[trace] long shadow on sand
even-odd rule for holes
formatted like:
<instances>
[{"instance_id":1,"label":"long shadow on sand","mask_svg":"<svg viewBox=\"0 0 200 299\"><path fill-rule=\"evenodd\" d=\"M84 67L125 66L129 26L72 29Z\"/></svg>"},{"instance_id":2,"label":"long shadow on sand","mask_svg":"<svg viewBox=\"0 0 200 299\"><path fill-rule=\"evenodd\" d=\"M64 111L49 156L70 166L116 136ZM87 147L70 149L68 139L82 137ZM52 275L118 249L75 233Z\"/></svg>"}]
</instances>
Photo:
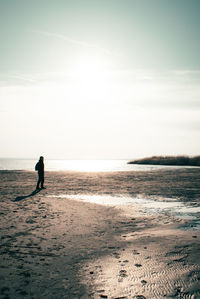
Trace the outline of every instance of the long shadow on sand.
<instances>
[{"instance_id":1,"label":"long shadow on sand","mask_svg":"<svg viewBox=\"0 0 200 299\"><path fill-rule=\"evenodd\" d=\"M40 188L39 190L35 190L31 193L29 195L21 196L16 197L13 201L15 202L20 201L27 198L34 196L40 192L41 190Z\"/></svg>"}]
</instances>

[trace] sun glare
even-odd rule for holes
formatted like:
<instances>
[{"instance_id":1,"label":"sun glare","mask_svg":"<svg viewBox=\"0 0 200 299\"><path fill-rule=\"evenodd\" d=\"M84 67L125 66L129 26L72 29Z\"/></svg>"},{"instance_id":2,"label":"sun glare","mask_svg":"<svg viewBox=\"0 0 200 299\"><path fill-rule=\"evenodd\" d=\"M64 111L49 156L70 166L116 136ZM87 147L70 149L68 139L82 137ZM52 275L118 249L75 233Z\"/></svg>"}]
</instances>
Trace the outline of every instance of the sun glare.
<instances>
[{"instance_id":1,"label":"sun glare","mask_svg":"<svg viewBox=\"0 0 200 299\"><path fill-rule=\"evenodd\" d=\"M90 55L86 56L79 57L73 65L71 72L71 75L73 79L74 80L80 84L86 87L91 89L95 87L104 85L106 83L106 79L108 75L108 65L105 58L101 56Z\"/></svg>"}]
</instances>

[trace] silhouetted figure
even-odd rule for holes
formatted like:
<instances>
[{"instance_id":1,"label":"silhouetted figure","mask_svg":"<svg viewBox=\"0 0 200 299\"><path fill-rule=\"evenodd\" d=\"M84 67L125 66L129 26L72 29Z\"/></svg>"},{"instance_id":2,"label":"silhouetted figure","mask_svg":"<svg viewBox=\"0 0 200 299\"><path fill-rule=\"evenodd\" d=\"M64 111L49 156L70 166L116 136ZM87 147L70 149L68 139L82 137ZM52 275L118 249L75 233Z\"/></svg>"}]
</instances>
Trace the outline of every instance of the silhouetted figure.
<instances>
[{"instance_id":1,"label":"silhouetted figure","mask_svg":"<svg viewBox=\"0 0 200 299\"><path fill-rule=\"evenodd\" d=\"M40 187L39 187L41 183L41 185L41 189L45 189L44 184L44 158L42 155L39 160L35 166L35 170L38 171L38 180L36 188L38 191L40 188Z\"/></svg>"}]
</instances>

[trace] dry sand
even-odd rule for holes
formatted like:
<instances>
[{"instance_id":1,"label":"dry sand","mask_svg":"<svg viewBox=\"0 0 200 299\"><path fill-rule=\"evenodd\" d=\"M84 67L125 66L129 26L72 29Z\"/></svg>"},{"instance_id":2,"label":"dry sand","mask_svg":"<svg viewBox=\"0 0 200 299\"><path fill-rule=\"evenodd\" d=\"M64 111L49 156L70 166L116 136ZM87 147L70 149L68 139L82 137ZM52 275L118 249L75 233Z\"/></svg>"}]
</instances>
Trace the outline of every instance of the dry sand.
<instances>
[{"instance_id":1,"label":"dry sand","mask_svg":"<svg viewBox=\"0 0 200 299\"><path fill-rule=\"evenodd\" d=\"M58 172L46 172L46 183L47 189L33 193L36 181L36 173L21 171L0 171L1 183L1 233L0 250L1 254L0 275L0 298L133 298L137 299L172 298L200 298L200 232L191 219L183 219L165 214L144 214L142 209L139 205L127 206L106 206L77 200L77 193L80 198L86 194L110 196L122 195L127 196L164 196L170 198L178 198L187 203L191 201L199 206L200 194L200 169L185 169L179 170L172 170L148 172L92 173ZM63 194L70 195L70 198L63 198Z\"/></svg>"}]
</instances>

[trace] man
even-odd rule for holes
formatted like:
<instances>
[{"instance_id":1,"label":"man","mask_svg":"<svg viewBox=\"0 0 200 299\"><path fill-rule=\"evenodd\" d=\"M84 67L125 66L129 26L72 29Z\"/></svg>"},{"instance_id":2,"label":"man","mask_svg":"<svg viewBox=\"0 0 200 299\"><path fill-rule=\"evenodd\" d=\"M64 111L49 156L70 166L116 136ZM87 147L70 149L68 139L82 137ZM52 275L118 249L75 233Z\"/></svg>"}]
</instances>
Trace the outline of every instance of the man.
<instances>
[{"instance_id":1,"label":"man","mask_svg":"<svg viewBox=\"0 0 200 299\"><path fill-rule=\"evenodd\" d=\"M41 184L41 189L45 189L44 184L44 158L42 155L39 160L35 166L35 170L38 171L38 180L36 188L36 190L39 190L40 189L39 185Z\"/></svg>"}]
</instances>

